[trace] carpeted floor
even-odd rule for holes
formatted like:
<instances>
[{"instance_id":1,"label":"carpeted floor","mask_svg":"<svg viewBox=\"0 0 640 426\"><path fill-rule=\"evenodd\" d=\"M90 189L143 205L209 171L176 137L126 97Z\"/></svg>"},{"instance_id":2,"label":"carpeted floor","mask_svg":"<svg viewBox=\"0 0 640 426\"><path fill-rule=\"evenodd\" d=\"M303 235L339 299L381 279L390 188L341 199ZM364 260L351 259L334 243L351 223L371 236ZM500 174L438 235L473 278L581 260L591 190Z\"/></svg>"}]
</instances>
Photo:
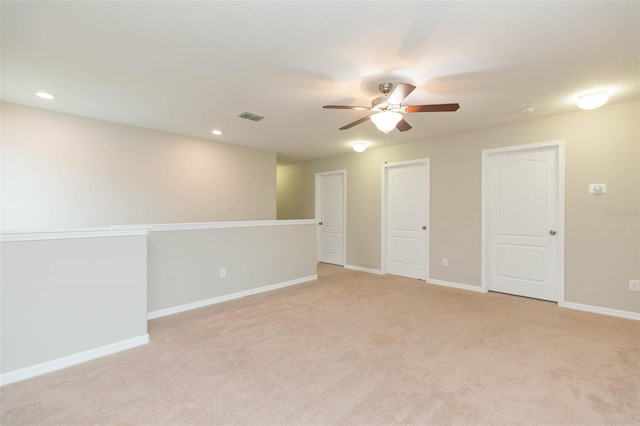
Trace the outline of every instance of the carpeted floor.
<instances>
[{"instance_id":1,"label":"carpeted floor","mask_svg":"<svg viewBox=\"0 0 640 426\"><path fill-rule=\"evenodd\" d=\"M150 344L1 388L1 425L36 424L212 424L317 424L374 425L378 424L465 425L483 424L500 425L528 424L621 425L640 424L640 326L638 322L559 308L556 304L494 293L482 294L436 286L415 280L350 271L328 265L320 265L317 281L150 321Z\"/></svg>"}]
</instances>

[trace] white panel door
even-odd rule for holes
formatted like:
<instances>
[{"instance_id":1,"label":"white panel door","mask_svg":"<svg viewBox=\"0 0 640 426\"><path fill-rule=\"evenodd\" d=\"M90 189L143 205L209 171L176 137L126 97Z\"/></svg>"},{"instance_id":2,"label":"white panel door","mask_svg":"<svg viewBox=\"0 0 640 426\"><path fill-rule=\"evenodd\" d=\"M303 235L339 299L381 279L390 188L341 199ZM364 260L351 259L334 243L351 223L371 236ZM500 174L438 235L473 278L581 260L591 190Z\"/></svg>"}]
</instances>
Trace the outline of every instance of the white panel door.
<instances>
[{"instance_id":1,"label":"white panel door","mask_svg":"<svg viewBox=\"0 0 640 426\"><path fill-rule=\"evenodd\" d=\"M395 166L391 165L386 168L386 178L387 198L386 202L387 218L387 256L386 254L387 264L386 272L402 276L421 279L426 279L428 229L428 165L426 162L403 164Z\"/></svg>"},{"instance_id":2,"label":"white panel door","mask_svg":"<svg viewBox=\"0 0 640 426\"><path fill-rule=\"evenodd\" d=\"M558 253L559 195L559 167L557 147L550 146L536 149L494 153L488 157L487 184L488 205L487 216L487 277L489 290L553 301L558 301L558 274L559 258Z\"/></svg>"},{"instance_id":3,"label":"white panel door","mask_svg":"<svg viewBox=\"0 0 640 426\"><path fill-rule=\"evenodd\" d=\"M340 265L344 266L345 210L345 174L342 172L327 174L317 174L317 205L316 214L319 221L319 229L318 260L322 262Z\"/></svg>"}]
</instances>

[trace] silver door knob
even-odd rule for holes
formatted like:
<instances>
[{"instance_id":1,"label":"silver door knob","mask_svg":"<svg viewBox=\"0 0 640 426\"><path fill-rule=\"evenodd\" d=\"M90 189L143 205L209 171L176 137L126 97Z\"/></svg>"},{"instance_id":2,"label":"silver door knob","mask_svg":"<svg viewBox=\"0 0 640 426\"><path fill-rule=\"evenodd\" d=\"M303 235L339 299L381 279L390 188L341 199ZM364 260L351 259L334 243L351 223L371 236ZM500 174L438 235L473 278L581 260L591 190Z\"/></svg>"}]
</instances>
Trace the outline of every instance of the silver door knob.
<instances>
[{"instance_id":1,"label":"silver door knob","mask_svg":"<svg viewBox=\"0 0 640 426\"><path fill-rule=\"evenodd\" d=\"M427 226L422 226L422 229L425 230L427 229Z\"/></svg>"},{"instance_id":2,"label":"silver door knob","mask_svg":"<svg viewBox=\"0 0 640 426\"><path fill-rule=\"evenodd\" d=\"M322 221L317 224L322 225L323 225L323 222Z\"/></svg>"},{"instance_id":3,"label":"silver door knob","mask_svg":"<svg viewBox=\"0 0 640 426\"><path fill-rule=\"evenodd\" d=\"M555 230L551 230L550 229L549 234L552 236L556 235L556 231Z\"/></svg>"}]
</instances>

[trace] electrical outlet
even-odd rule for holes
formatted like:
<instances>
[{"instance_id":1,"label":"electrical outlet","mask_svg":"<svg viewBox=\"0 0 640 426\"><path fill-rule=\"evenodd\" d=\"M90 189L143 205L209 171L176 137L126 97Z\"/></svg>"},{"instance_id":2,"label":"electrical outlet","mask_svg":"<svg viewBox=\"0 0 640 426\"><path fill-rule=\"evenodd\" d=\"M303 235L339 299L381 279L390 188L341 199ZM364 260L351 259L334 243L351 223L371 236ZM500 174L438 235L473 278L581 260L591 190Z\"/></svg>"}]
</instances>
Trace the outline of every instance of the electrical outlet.
<instances>
[{"instance_id":1,"label":"electrical outlet","mask_svg":"<svg viewBox=\"0 0 640 426\"><path fill-rule=\"evenodd\" d=\"M220 278L225 278L226 276L226 268L220 268L219 274Z\"/></svg>"},{"instance_id":2,"label":"electrical outlet","mask_svg":"<svg viewBox=\"0 0 640 426\"><path fill-rule=\"evenodd\" d=\"M629 279L629 290L631 291L640 292L640 280Z\"/></svg>"},{"instance_id":3,"label":"electrical outlet","mask_svg":"<svg viewBox=\"0 0 640 426\"><path fill-rule=\"evenodd\" d=\"M443 267L447 267L448 265L448 259L446 258L442 258L442 265Z\"/></svg>"}]
</instances>

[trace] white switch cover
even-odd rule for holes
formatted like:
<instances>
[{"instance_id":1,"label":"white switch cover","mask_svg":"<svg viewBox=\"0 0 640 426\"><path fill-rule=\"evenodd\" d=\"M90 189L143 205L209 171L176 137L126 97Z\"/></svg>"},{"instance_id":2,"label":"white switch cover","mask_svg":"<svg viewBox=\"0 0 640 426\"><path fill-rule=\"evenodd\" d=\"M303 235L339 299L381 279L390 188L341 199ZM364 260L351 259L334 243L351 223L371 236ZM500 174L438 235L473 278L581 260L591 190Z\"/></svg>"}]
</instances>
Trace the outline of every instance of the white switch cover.
<instances>
[{"instance_id":1,"label":"white switch cover","mask_svg":"<svg viewBox=\"0 0 640 426\"><path fill-rule=\"evenodd\" d=\"M442 266L447 267L448 265L448 259L446 258L442 258Z\"/></svg>"},{"instance_id":2,"label":"white switch cover","mask_svg":"<svg viewBox=\"0 0 640 426\"><path fill-rule=\"evenodd\" d=\"M592 194L599 194L606 193L607 191L607 184L605 183L601 183L599 184L589 184L589 193Z\"/></svg>"},{"instance_id":3,"label":"white switch cover","mask_svg":"<svg viewBox=\"0 0 640 426\"><path fill-rule=\"evenodd\" d=\"M220 278L225 278L226 276L226 268L220 268L219 274Z\"/></svg>"},{"instance_id":4,"label":"white switch cover","mask_svg":"<svg viewBox=\"0 0 640 426\"><path fill-rule=\"evenodd\" d=\"M640 292L640 280L629 279L629 290L631 291Z\"/></svg>"}]
</instances>

